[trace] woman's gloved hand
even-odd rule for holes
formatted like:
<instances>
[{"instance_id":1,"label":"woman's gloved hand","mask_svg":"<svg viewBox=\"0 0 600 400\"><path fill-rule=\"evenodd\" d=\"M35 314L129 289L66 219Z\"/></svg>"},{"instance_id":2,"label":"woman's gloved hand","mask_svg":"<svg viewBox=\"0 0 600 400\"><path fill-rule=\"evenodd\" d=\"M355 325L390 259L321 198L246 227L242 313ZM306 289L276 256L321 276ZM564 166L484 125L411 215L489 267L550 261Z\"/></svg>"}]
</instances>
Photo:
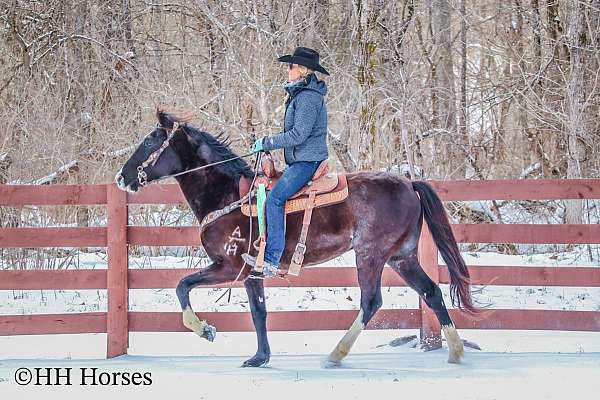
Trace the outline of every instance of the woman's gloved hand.
<instances>
[{"instance_id":1,"label":"woman's gloved hand","mask_svg":"<svg viewBox=\"0 0 600 400\"><path fill-rule=\"evenodd\" d=\"M263 138L259 138L261 139L256 140L252 146L251 149L252 153L257 153L261 151L263 151Z\"/></svg>"}]
</instances>

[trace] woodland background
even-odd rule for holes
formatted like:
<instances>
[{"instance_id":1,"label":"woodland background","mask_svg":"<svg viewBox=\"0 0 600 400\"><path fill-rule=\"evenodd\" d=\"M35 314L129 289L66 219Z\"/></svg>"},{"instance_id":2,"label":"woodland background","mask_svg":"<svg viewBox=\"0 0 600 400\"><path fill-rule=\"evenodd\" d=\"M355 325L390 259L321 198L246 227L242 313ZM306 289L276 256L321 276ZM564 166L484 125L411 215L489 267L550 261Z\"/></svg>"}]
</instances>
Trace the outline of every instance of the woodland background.
<instances>
[{"instance_id":1,"label":"woodland background","mask_svg":"<svg viewBox=\"0 0 600 400\"><path fill-rule=\"evenodd\" d=\"M591 178L600 176L600 91L598 87L600 68L600 0L413 0L297 1L129 0L109 1L55 0L46 1L0 0L0 183L109 183L135 146L153 125L156 106L194 111L196 125L213 134L224 132L230 137L234 151L246 153L252 142L251 133L261 136L281 131L286 68L275 59L301 45L317 49L331 77L318 76L327 82L331 160L335 170L387 169L426 179L477 179ZM0 209L0 226L71 223L83 226L101 223L102 210L91 207L66 208L44 216L6 208ZM553 214L559 208L561 222L585 222L591 206L583 201L528 203L528 209L538 207ZM448 205L455 219L482 222L503 222L502 205L496 201L488 208ZM182 223L180 218L157 217L140 209L131 216L149 223Z\"/></svg>"}]
</instances>

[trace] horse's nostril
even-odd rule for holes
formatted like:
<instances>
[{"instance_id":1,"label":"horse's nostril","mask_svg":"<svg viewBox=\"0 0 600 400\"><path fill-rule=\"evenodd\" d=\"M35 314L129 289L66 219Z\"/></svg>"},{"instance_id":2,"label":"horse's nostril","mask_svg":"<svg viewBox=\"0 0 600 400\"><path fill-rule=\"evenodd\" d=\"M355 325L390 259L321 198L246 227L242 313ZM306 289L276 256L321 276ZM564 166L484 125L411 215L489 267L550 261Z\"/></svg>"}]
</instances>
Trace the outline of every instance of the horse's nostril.
<instances>
[{"instance_id":1,"label":"horse's nostril","mask_svg":"<svg viewBox=\"0 0 600 400\"><path fill-rule=\"evenodd\" d=\"M122 175L121 174L117 174L115 178L117 184L120 185L123 183L124 179Z\"/></svg>"}]
</instances>

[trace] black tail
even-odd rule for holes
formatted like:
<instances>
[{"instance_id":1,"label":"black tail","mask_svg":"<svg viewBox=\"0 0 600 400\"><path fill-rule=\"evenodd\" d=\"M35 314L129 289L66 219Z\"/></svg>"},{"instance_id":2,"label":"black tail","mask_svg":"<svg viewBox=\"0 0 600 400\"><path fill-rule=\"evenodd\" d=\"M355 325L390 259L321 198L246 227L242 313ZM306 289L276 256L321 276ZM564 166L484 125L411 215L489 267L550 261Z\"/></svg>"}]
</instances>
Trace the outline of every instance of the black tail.
<instances>
[{"instance_id":1,"label":"black tail","mask_svg":"<svg viewBox=\"0 0 600 400\"><path fill-rule=\"evenodd\" d=\"M467 267L461 255L447 216L445 210L441 201L430 185L422 181L417 181L412 183L414 190L418 193L426 221L433 238L448 268L450 279L450 294L452 302L455 306L462 310L473 314L478 311L472 302L470 286L470 275Z\"/></svg>"}]
</instances>

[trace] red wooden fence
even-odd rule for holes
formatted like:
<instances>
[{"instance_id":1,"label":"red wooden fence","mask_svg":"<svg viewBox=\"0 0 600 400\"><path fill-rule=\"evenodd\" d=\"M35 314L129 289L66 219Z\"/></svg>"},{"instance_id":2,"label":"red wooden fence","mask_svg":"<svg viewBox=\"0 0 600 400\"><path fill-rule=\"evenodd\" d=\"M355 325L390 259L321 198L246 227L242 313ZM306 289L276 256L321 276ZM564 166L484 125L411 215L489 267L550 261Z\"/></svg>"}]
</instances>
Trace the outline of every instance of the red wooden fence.
<instances>
[{"instance_id":1,"label":"red wooden fence","mask_svg":"<svg viewBox=\"0 0 600 400\"><path fill-rule=\"evenodd\" d=\"M20 186L0 185L0 206L47 205L106 205L108 217L107 227L81 228L0 228L0 247L107 247L109 270L66 270L52 271L0 270L0 290L21 289L108 289L108 312L35 315L18 315L0 316L0 335L79 333L108 333L107 356L113 357L127 352L129 331L160 332L185 331L178 312L128 312L128 289L173 288L182 277L197 270L191 269L128 269L127 245L172 246L200 245L197 227L147 227L127 225L127 204L163 204L186 203L177 185L152 185L134 196L118 190L114 185L80 185ZM443 200L531 200L600 199L600 179L579 180L548 180L431 182ZM569 244L600 243L600 225L457 224L452 227L460 243L518 243ZM482 319L471 319L451 309L451 314L458 328L499 329L532 329L600 331L600 312L587 311L533 310L501 309ZM510 285L600 287L600 267L565 267L469 266L474 282L492 285ZM357 311L292 311L270 312L268 322L270 330L318 330L347 329L355 318ZM370 329L419 328L425 336L439 337L440 328L433 313L421 303L419 309L380 310L369 324ZM331 268L311 267L304 269L300 277L290 279L290 283L280 280L266 280L266 287L357 287L355 267L336 267L333 275ZM439 265L437 249L425 228L419 249L422 265L435 282L449 283L447 268ZM199 314L223 331L253 331L250 312L209 312ZM382 286L405 286L404 282L386 267L382 281Z\"/></svg>"}]
</instances>

